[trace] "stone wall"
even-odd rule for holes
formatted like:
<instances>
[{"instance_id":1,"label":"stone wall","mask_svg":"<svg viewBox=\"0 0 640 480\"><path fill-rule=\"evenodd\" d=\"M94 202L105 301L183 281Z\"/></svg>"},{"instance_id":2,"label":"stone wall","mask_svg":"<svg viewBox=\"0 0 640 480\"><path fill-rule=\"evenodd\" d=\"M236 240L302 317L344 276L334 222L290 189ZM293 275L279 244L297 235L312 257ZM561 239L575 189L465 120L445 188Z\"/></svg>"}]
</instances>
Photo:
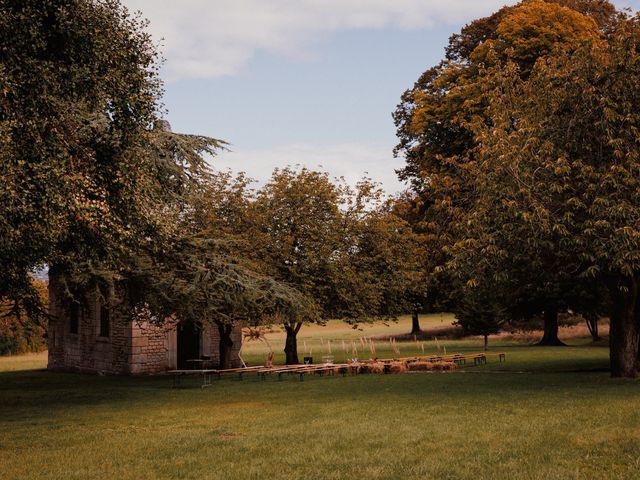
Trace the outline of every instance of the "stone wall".
<instances>
[{"instance_id":1,"label":"stone wall","mask_svg":"<svg viewBox=\"0 0 640 480\"><path fill-rule=\"evenodd\" d=\"M128 359L129 368L130 373L135 374L156 373L176 368L176 361L171 354L175 349L175 325L158 326L147 322L139 322L135 321L130 323L131 328L130 347ZM173 346L171 341L173 336Z\"/></svg>"},{"instance_id":2,"label":"stone wall","mask_svg":"<svg viewBox=\"0 0 640 480\"><path fill-rule=\"evenodd\" d=\"M74 306L72 302L63 299L63 286L54 278L50 278L49 285L49 309L50 319L48 333L49 346L48 359L48 369L54 370L108 373L128 373L127 356L130 328L122 317L117 315L111 315L109 337L100 337L100 299L97 291L87 293L85 298L79 309L77 333L71 332L71 310Z\"/></svg>"}]
</instances>

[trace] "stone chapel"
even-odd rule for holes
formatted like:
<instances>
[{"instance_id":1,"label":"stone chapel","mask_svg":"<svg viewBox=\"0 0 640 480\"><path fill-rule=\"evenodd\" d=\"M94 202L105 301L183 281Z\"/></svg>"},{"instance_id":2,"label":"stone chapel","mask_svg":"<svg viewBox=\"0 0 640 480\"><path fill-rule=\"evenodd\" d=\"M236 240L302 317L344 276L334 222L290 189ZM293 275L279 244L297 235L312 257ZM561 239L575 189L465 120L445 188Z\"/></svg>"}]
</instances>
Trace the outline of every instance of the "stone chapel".
<instances>
[{"instance_id":1,"label":"stone chapel","mask_svg":"<svg viewBox=\"0 0 640 480\"><path fill-rule=\"evenodd\" d=\"M205 322L201 324L186 323L177 321L159 326L147 321L134 319L132 314L121 307L110 307L103 305L97 291L88 293L83 304L70 304L62 294L62 285L53 278L49 279L49 288L48 369L55 371L72 371L122 375L154 374L174 369L185 369L217 366L219 361L219 334L216 326ZM239 325L232 333L234 345L231 355L232 366L241 367L240 350L242 341L242 331Z\"/></svg>"}]
</instances>

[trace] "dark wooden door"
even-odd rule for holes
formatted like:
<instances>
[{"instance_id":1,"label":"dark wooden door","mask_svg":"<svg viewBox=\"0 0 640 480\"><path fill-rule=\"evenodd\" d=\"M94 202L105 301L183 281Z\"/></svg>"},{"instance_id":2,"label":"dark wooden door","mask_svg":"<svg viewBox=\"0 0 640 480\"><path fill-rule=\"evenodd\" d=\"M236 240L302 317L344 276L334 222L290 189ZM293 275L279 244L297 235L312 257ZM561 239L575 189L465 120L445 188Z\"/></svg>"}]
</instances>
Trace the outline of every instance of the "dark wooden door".
<instances>
[{"instance_id":1,"label":"dark wooden door","mask_svg":"<svg viewBox=\"0 0 640 480\"><path fill-rule=\"evenodd\" d=\"M189 360L200 359L200 329L198 324L187 322L178 324L177 335L177 369L186 369L199 368L196 362L189 362Z\"/></svg>"}]
</instances>

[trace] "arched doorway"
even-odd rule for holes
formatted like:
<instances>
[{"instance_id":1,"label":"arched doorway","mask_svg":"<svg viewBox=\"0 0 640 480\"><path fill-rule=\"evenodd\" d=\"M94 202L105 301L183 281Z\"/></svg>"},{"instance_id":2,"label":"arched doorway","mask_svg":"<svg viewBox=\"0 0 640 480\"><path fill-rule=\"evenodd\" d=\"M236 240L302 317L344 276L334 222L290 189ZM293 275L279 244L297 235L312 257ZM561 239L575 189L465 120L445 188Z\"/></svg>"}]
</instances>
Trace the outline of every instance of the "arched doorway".
<instances>
[{"instance_id":1,"label":"arched doorway","mask_svg":"<svg viewBox=\"0 0 640 480\"><path fill-rule=\"evenodd\" d=\"M200 340L201 330L200 325L192 322L182 322L178 324L177 331L177 369L187 369L198 368L196 362L189 362L189 360L200 359Z\"/></svg>"}]
</instances>

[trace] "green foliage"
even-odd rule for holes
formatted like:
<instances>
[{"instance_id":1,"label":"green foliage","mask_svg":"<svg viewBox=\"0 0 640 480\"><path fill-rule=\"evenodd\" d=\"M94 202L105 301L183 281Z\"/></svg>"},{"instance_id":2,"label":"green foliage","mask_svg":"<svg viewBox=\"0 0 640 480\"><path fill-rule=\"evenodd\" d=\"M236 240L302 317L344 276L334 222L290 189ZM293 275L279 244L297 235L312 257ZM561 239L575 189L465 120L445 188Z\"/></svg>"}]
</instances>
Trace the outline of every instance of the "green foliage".
<instances>
[{"instance_id":1,"label":"green foliage","mask_svg":"<svg viewBox=\"0 0 640 480\"><path fill-rule=\"evenodd\" d=\"M507 320L507 312L499 298L499 290L495 289L487 288L487 285L482 287L468 287L462 293L460 301L456 303L456 307L454 312L456 319L456 324L461 326L466 335L480 335L487 336L499 332Z\"/></svg>"},{"instance_id":2,"label":"green foliage","mask_svg":"<svg viewBox=\"0 0 640 480\"><path fill-rule=\"evenodd\" d=\"M508 135L521 121L501 95L512 88L510 99L525 98L527 94L514 86L526 81L535 65L544 63L545 58L567 58L585 43L596 47L604 42L603 33L623 19L608 2L530 0L501 10L490 17L473 22L451 38L445 61L424 73L412 89L406 91L395 114L400 142L395 151L404 154L407 164L400 176L411 181L416 194L413 225L429 245L426 269L429 274L428 283L435 286L442 303L454 305L468 285L490 285L510 295L502 301L512 317L529 317L544 310L566 308L570 305L600 309L586 293L594 290L577 278L583 260L563 249L568 232L560 224L541 230L533 219L541 212L521 210L518 201L527 196L526 187L535 182L541 196L550 196L537 164L530 170L532 177L519 177L506 156L518 148L530 151L533 163L539 153L532 144L521 143L512 143ZM491 151L492 163L484 162L495 129L505 127L504 143ZM503 105L503 118L494 118L491 112L495 102ZM548 101L545 96L548 85L537 85L541 101ZM499 182L512 182L511 189L498 188ZM558 83L551 72L545 80L552 85ZM496 76L509 77L495 88ZM563 200L557 199L558 203L547 208L554 212ZM497 183L482 183L488 177L495 178ZM567 103L567 115L575 115Z\"/></svg>"},{"instance_id":3,"label":"green foliage","mask_svg":"<svg viewBox=\"0 0 640 480\"><path fill-rule=\"evenodd\" d=\"M148 316L149 311L161 323L172 317L189 322L206 322L232 326L240 322L251 325L274 322L280 320L294 322L301 318L312 320L318 316L315 304L296 290L265 276L255 273L241 264L238 260L219 252L218 240L205 237L185 237L174 243L172 250L160 261L143 257L137 257L138 263L124 276L129 303L143 316Z\"/></svg>"},{"instance_id":4,"label":"green foliage","mask_svg":"<svg viewBox=\"0 0 640 480\"><path fill-rule=\"evenodd\" d=\"M34 316L43 312L28 278L28 271L47 263L51 274L64 283L67 296L78 301L86 290L99 287L104 296L117 295L133 265L160 265L182 241L185 214L193 210L189 200L200 192L213 176L203 156L215 154L225 142L201 136L176 134L165 128L156 128L162 87L157 75L157 54L142 20L129 14L117 0L40 1L0 2L0 43L2 50L0 69L0 176L4 179L0 188L0 299L11 299ZM164 292L159 298L175 300L176 292ZM152 290L171 286L160 282ZM166 313L166 306L155 313Z\"/></svg>"},{"instance_id":5,"label":"green foliage","mask_svg":"<svg viewBox=\"0 0 640 480\"><path fill-rule=\"evenodd\" d=\"M248 210L252 227L248 229L248 256L267 274L294 287L317 305L320 314L316 317L301 317L283 322L289 336L286 348L288 363L297 363L296 336L304 322L324 322L329 319L342 319L353 324L384 318L393 318L411 308L411 292L417 288L419 269L417 250L419 245L408 223L395 213L391 203L384 202L382 189L366 177L354 187L349 187L342 179L331 180L327 174L302 168L296 169L288 167L274 172L269 182L258 191Z\"/></svg>"},{"instance_id":6,"label":"green foliage","mask_svg":"<svg viewBox=\"0 0 640 480\"><path fill-rule=\"evenodd\" d=\"M0 189L0 298L22 300L30 291L26 273L41 265L99 258L104 263L116 263L123 249L134 246L156 229L147 213L162 188L155 175L153 158L141 153L148 150L150 127L155 120L161 88L156 73L156 54L149 37L143 30L144 23L131 17L116 0L92 1L87 0L41 1L0 1L0 176L3 180Z\"/></svg>"},{"instance_id":7,"label":"green foliage","mask_svg":"<svg viewBox=\"0 0 640 480\"><path fill-rule=\"evenodd\" d=\"M373 318L394 318L398 315L415 309L417 304L421 304L426 288L422 266L423 252L419 237L413 230L409 222L398 214L396 200L390 200L365 214L356 226L356 243L352 253L351 262L358 278L358 284L353 286L358 293L369 297L359 302L364 312L355 318L356 322L373 314Z\"/></svg>"},{"instance_id":8,"label":"green foliage","mask_svg":"<svg viewBox=\"0 0 640 480\"><path fill-rule=\"evenodd\" d=\"M640 320L637 293L640 263L640 245L637 227L640 223L640 199L638 145L640 58L637 47L638 29L637 19L628 19L619 23L604 41L590 42L571 52L560 51L537 62L529 77L523 78L517 65L510 62L505 68L493 68L486 71L489 122L476 122L474 127L478 144L467 182L476 194L467 211L466 223L460 225L463 234L451 250L450 266L477 283L500 282L516 301L522 293L521 286L527 286L525 301L562 308L563 303L586 314L592 314L607 305L611 306L611 358L613 375L635 376Z\"/></svg>"},{"instance_id":9,"label":"green foliage","mask_svg":"<svg viewBox=\"0 0 640 480\"><path fill-rule=\"evenodd\" d=\"M33 318L29 316L25 309L13 302L4 302L0 304L0 355L11 355L29 352L37 352L47 349L46 339L45 341L46 326L42 324L40 317ZM34 289L40 297L40 302L46 306L48 299L47 284L43 282L34 282Z\"/></svg>"},{"instance_id":10,"label":"green foliage","mask_svg":"<svg viewBox=\"0 0 640 480\"><path fill-rule=\"evenodd\" d=\"M382 198L383 193L377 185L365 178L353 188L340 181L331 181L327 174L309 170L285 168L275 171L271 179L257 194L254 206L257 230L254 249L269 274L292 285L317 302L321 309L323 319L338 318L355 323L376 318L389 318L407 310L406 293L413 281L412 272L417 271L415 254L416 242L409 225L392 211Z\"/></svg>"}]
</instances>

